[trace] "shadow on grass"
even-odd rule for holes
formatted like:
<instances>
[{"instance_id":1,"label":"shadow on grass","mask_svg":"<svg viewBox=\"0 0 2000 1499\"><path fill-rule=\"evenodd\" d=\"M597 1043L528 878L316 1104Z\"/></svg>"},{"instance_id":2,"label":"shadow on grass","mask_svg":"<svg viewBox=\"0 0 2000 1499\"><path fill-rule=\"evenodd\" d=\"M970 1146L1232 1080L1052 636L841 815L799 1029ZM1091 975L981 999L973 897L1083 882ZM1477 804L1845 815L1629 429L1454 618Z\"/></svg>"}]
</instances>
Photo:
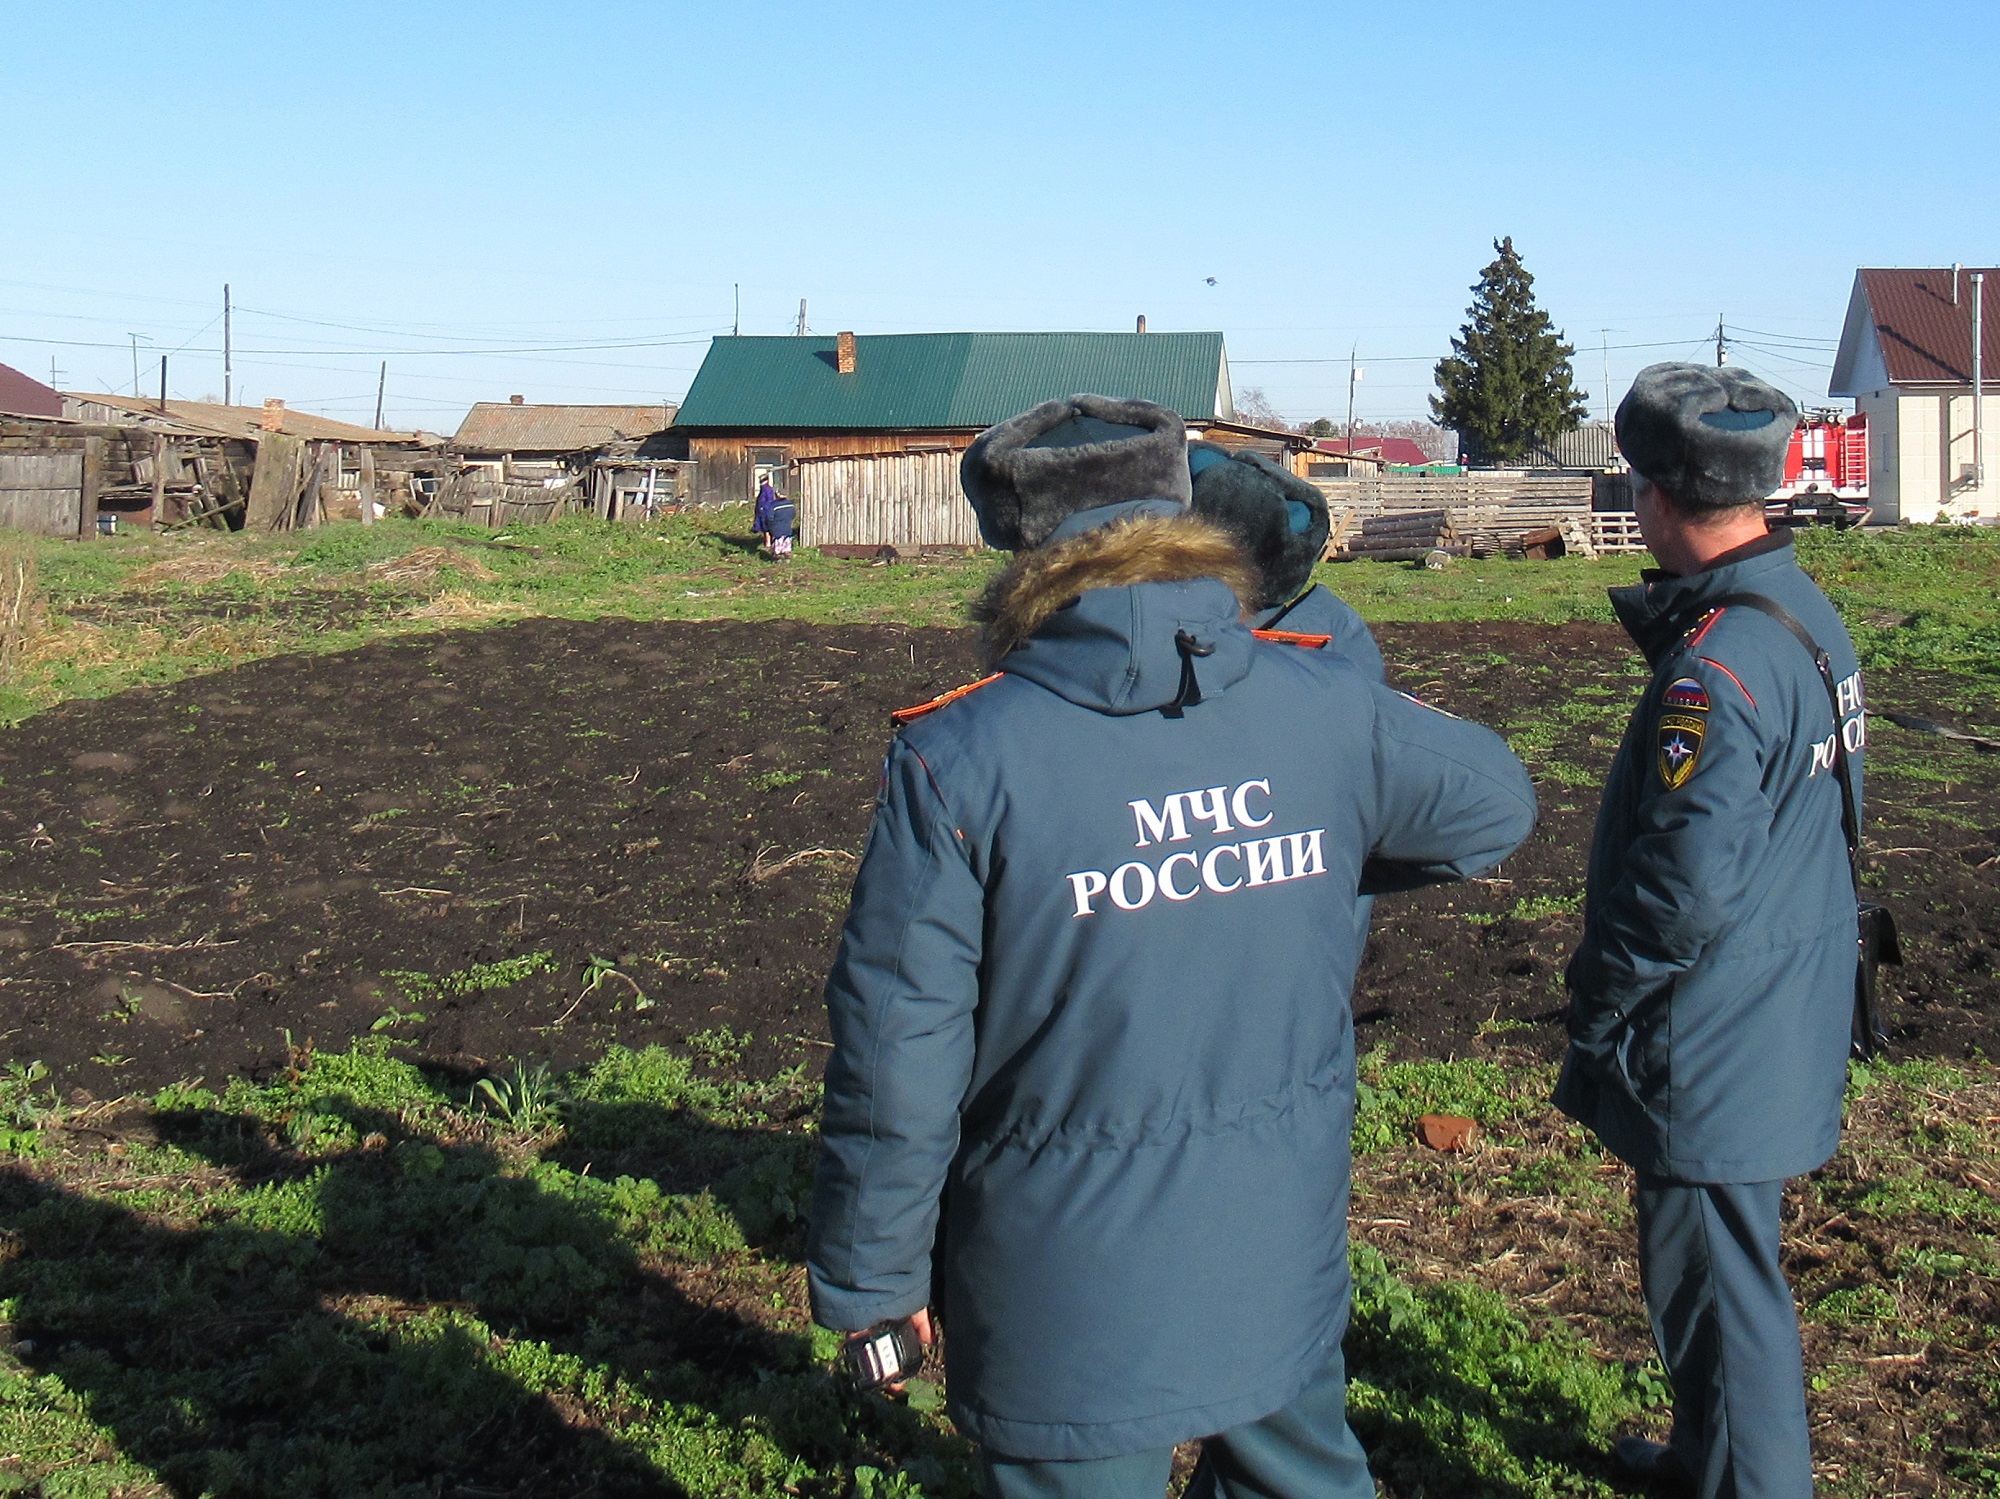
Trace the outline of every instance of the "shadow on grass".
<instances>
[{"instance_id":1,"label":"shadow on grass","mask_svg":"<svg viewBox=\"0 0 2000 1499\"><path fill-rule=\"evenodd\" d=\"M603 1180L548 1163L509 1173L491 1150L413 1133L393 1115L325 1097L313 1104L318 1128L351 1131L354 1148L313 1155L279 1142L259 1117L200 1108L156 1113L120 1128L192 1152L215 1170L202 1196L149 1202L145 1177L92 1183L132 1205L81 1194L19 1167L0 1170L0 1296L11 1301L17 1358L76 1392L126 1455L153 1468L177 1495L394 1496L609 1496L845 1492L847 1469L885 1451L962 1469L961 1454L906 1409L855 1397L826 1375L806 1336L767 1329L730 1304L750 1280L768 1296L771 1276L744 1273L742 1228L705 1188L730 1176L752 1221L763 1193L766 1238L795 1233L785 1195L798 1146L782 1134L705 1126L681 1110L626 1104L593 1121L601 1139L641 1140L699 1190L690 1198L640 1176ZM194 1207L201 1227L162 1226Z\"/></svg>"},{"instance_id":2,"label":"shadow on grass","mask_svg":"<svg viewBox=\"0 0 2000 1499\"><path fill-rule=\"evenodd\" d=\"M1625 1489L1604 1448L1618 1427L1666 1394L1664 1386L1631 1369L1601 1363L1562 1327L1534 1333L1493 1293L1465 1284L1417 1287L1394 1278L1377 1252L1357 1252L1355 1307L1345 1343L1350 1381L1350 1421L1370 1455L1372 1472L1396 1495L1449 1495L1472 1499L1551 1499L1563 1495Z\"/></svg>"}]
</instances>

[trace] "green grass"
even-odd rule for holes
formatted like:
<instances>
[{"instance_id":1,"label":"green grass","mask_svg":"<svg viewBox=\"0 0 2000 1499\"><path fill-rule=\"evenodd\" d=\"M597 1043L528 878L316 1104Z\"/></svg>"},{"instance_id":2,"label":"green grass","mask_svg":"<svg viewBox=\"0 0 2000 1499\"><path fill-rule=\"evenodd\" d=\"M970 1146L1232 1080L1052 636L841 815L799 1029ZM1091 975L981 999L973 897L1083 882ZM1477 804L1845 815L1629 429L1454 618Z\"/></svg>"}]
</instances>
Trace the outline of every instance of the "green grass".
<instances>
[{"instance_id":1,"label":"green grass","mask_svg":"<svg viewBox=\"0 0 2000 1499\"><path fill-rule=\"evenodd\" d=\"M0 1124L11 1160L0 1183L0 1484L51 1495L417 1495L512 1485L534 1463L548 1464L552 1489L671 1482L692 1496L865 1495L971 1499L974 1465L927 1383L905 1404L852 1396L827 1372L836 1339L811 1326L799 1290L818 1089L798 1067L762 1079L740 1075L746 1036L714 1031L677 1048L616 1049L568 1075L516 1068L468 1087L377 1045L295 1059L270 1081L169 1087L126 1115L74 1117L33 1066L0 1074ZM1667 1392L1651 1360L1606 1353L1588 1317L1548 1317L1465 1274L1416 1274L1361 1241L1349 1350L1352 1414L1377 1474L1403 1491L1545 1499L1612 1495L1602 1448L1618 1432L1658 1417ZM1492 1189L1574 1215L1593 1232L1631 1232L1617 1182L1579 1130L1550 1123L1549 1066L1495 1061L1401 1062L1379 1051L1363 1058L1356 1146L1375 1179L1412 1183L1440 1216ZM1876 1340L1909 1338L1934 1286L1974 1296L1993 1274L1992 1224L1967 1209L1937 1151L1989 1151L1979 1130L1939 1106L1956 1087L1989 1109L1990 1071L1907 1062L1858 1074L1854 1108L1867 1115L1868 1180L1817 1189L1852 1219L1911 1214L1973 1230L1946 1244L1910 1243L1889 1281L1856 1263L1800 1285L1806 1319L1849 1342L1814 1371L1821 1390L1853 1384ZM1468 1114L1492 1141L1465 1155L1419 1151L1410 1137L1425 1112ZM1938 1449L1972 1483L1980 1455Z\"/></svg>"},{"instance_id":2,"label":"green grass","mask_svg":"<svg viewBox=\"0 0 2000 1499\"><path fill-rule=\"evenodd\" d=\"M66 698L98 696L148 682L166 682L264 655L345 649L372 640L535 615L653 619L799 619L824 623L955 624L998 562L991 554L888 565L825 558L808 548L788 565L771 564L746 545L747 506L680 513L650 526L607 526L583 516L503 534L512 546L495 548L486 528L443 522L344 523L290 536L137 534L82 542L32 540L53 623L16 679L0 684L0 724ZM1966 673L1975 703L1988 703L2000 681L2000 533L1985 529L1922 527L1866 536L1814 531L1800 537L1801 559L1841 606L1868 667L1926 667ZM1366 562L1322 566L1319 577L1374 622L1611 621L1605 589L1636 581L1644 556L1547 561L1467 560L1444 570ZM368 570L421 547L455 548L467 561L426 583L392 582ZM128 584L141 568L192 557L240 564L241 569L211 582Z\"/></svg>"}]
</instances>

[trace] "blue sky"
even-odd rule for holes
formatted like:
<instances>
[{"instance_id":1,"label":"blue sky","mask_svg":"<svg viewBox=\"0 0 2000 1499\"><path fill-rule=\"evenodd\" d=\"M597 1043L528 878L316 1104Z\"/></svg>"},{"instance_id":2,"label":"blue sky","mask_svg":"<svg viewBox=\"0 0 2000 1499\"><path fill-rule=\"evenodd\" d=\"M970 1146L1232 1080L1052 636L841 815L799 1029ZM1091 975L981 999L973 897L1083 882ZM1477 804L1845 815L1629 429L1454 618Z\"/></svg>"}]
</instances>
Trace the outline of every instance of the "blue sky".
<instances>
[{"instance_id":1,"label":"blue sky","mask_svg":"<svg viewBox=\"0 0 2000 1499\"><path fill-rule=\"evenodd\" d=\"M165 350L175 396L220 393L220 287L234 287L238 394L368 421L384 356L389 422L449 430L471 400L642 401L681 394L710 335L730 329L739 282L743 332L790 332L803 296L814 332L1070 328L1222 329L1239 389L1260 385L1290 418L1344 414L1348 350L1359 345L1361 417L1417 416L1494 237L1512 234L1600 406L1607 344L1613 400L1644 362L1702 355L1719 314L1742 336L1736 359L1818 399L1856 265L2000 261L2000 200L1989 127L2000 29L1986 3L1487 3L1153 6L839 4L100 4L7 8L0 59L0 360L72 388L131 388L133 332L148 363Z\"/></svg>"}]
</instances>

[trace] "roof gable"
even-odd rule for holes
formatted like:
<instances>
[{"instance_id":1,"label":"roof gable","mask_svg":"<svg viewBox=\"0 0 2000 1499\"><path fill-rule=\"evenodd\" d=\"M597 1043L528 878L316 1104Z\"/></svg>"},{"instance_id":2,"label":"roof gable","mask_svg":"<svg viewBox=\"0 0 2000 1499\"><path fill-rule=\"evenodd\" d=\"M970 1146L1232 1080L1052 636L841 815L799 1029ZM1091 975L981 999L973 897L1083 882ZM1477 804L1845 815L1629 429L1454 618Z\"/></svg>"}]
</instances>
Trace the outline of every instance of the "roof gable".
<instances>
[{"instance_id":1,"label":"roof gable","mask_svg":"<svg viewBox=\"0 0 2000 1499\"><path fill-rule=\"evenodd\" d=\"M1988 290L2000 294L2000 269L1965 267L1957 269L1939 269L1862 268L1858 271L1829 391L1833 396L1853 396L1890 385L1969 384L1971 379L1972 295L1970 277L1975 269L1982 270ZM1987 370L2000 370L2000 295L1996 295L1996 305L1984 319L1982 359Z\"/></svg>"},{"instance_id":2,"label":"roof gable","mask_svg":"<svg viewBox=\"0 0 2000 1499\"><path fill-rule=\"evenodd\" d=\"M1227 377L1222 334L1210 333L962 333L858 336L853 374L838 374L836 340L816 337L731 337L714 339L681 408L677 423L682 428L972 430L990 426L1040 402L1084 391L1154 401L1196 421L1227 416Z\"/></svg>"}]
</instances>

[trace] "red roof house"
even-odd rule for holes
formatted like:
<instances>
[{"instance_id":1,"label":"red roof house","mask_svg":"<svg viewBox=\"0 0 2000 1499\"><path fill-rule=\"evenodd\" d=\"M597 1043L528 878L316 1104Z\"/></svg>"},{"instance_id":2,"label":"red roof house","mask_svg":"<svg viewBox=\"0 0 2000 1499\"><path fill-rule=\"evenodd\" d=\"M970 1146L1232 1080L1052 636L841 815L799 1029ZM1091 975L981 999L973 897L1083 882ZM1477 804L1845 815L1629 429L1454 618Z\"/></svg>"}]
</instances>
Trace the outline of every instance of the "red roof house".
<instances>
[{"instance_id":1,"label":"red roof house","mask_svg":"<svg viewBox=\"0 0 2000 1499\"><path fill-rule=\"evenodd\" d=\"M25 374L6 365L0 363L0 413L41 417L61 417L63 413L62 397L57 391Z\"/></svg>"},{"instance_id":2,"label":"red roof house","mask_svg":"<svg viewBox=\"0 0 2000 1499\"><path fill-rule=\"evenodd\" d=\"M1991 442L2000 414L2000 283L2000 269L1958 266L1930 269L1864 268L1857 271L1828 394L1854 399L1869 431L1869 494L1876 521L1931 521L1945 517L2000 516L2000 481L1995 481ZM1980 367L1982 389L1975 400L1973 334L1976 305L1982 304ZM1974 473L1975 450L1983 447L1987 481L1982 489Z\"/></svg>"}]
</instances>

